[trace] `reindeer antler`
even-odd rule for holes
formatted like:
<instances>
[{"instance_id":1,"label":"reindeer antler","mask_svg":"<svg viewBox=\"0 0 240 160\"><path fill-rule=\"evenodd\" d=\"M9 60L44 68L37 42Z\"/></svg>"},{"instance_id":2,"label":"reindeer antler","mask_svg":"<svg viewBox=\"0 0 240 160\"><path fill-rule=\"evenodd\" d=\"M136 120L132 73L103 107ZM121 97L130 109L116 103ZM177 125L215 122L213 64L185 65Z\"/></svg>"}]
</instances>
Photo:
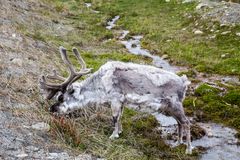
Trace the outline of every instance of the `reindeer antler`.
<instances>
[{"instance_id":1,"label":"reindeer antler","mask_svg":"<svg viewBox=\"0 0 240 160\"><path fill-rule=\"evenodd\" d=\"M47 75L47 78L52 79L56 79L64 82L58 84L47 82L45 77L46 76L42 75L39 82L40 84L40 88L46 91L47 93L46 99L50 99L59 91L65 92L67 87L77 80L82 76L87 74L91 72L91 69L86 68L86 64L84 61L76 48L73 48L72 50L79 62L81 66L81 70L78 72L76 72L72 64L68 58L66 49L64 47L60 46L59 48L61 56L61 57L63 61L67 67L69 72L69 74L68 78L65 78L57 74L56 70L53 70L53 75Z\"/></svg>"}]
</instances>

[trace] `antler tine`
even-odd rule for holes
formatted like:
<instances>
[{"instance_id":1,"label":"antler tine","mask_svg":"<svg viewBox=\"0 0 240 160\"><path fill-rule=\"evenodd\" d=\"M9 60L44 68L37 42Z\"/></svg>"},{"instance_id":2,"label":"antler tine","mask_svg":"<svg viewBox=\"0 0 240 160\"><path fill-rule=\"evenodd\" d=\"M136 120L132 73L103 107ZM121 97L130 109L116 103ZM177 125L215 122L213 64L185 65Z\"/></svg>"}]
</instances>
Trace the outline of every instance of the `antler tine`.
<instances>
[{"instance_id":1,"label":"antler tine","mask_svg":"<svg viewBox=\"0 0 240 160\"><path fill-rule=\"evenodd\" d=\"M75 73L75 71L72 64L68 58L67 56L67 52L65 48L61 46L60 45L59 49L61 56L61 57L63 61L67 66L70 72L70 77L74 75L73 74Z\"/></svg>"},{"instance_id":2,"label":"antler tine","mask_svg":"<svg viewBox=\"0 0 240 160\"><path fill-rule=\"evenodd\" d=\"M47 85L46 79L44 75L42 75L39 81L40 85L40 88L46 91L47 94L45 96L46 99L50 100L59 90L58 91L58 86L52 86L48 84Z\"/></svg>"},{"instance_id":3,"label":"antler tine","mask_svg":"<svg viewBox=\"0 0 240 160\"><path fill-rule=\"evenodd\" d=\"M80 63L82 68L81 69L81 70L85 70L86 68L86 63L85 62L78 51L77 48L74 47L72 50L75 55Z\"/></svg>"},{"instance_id":4,"label":"antler tine","mask_svg":"<svg viewBox=\"0 0 240 160\"><path fill-rule=\"evenodd\" d=\"M65 81L65 78L57 74L57 72L54 68L53 73L52 75L47 75L47 78L52 79L56 79L61 81Z\"/></svg>"}]
</instances>

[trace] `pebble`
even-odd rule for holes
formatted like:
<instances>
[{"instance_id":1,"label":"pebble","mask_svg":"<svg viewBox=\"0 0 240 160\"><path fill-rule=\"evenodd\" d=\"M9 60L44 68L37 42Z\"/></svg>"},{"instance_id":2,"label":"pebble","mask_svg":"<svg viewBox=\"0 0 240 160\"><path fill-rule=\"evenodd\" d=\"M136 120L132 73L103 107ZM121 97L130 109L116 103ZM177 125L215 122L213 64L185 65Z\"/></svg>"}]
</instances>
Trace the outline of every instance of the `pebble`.
<instances>
[{"instance_id":1,"label":"pebble","mask_svg":"<svg viewBox=\"0 0 240 160\"><path fill-rule=\"evenodd\" d=\"M196 35L200 35L204 33L200 30L198 30L194 31L195 36Z\"/></svg>"},{"instance_id":2,"label":"pebble","mask_svg":"<svg viewBox=\"0 0 240 160\"><path fill-rule=\"evenodd\" d=\"M51 130L50 129L50 128L49 124L42 122L38 123L37 123L33 125L32 124L32 128L36 130L47 131Z\"/></svg>"},{"instance_id":3,"label":"pebble","mask_svg":"<svg viewBox=\"0 0 240 160\"><path fill-rule=\"evenodd\" d=\"M222 53L221 58L225 58L226 56L227 55L223 54Z\"/></svg>"},{"instance_id":4,"label":"pebble","mask_svg":"<svg viewBox=\"0 0 240 160\"><path fill-rule=\"evenodd\" d=\"M228 25L226 24L222 23L224 24L220 24L220 27L224 27Z\"/></svg>"},{"instance_id":5,"label":"pebble","mask_svg":"<svg viewBox=\"0 0 240 160\"><path fill-rule=\"evenodd\" d=\"M160 57L163 59L167 59L168 57L167 53L166 55L165 53L164 55Z\"/></svg>"},{"instance_id":6,"label":"pebble","mask_svg":"<svg viewBox=\"0 0 240 160\"><path fill-rule=\"evenodd\" d=\"M207 4L203 3L199 3L196 7L197 10L201 9L208 6Z\"/></svg>"},{"instance_id":7,"label":"pebble","mask_svg":"<svg viewBox=\"0 0 240 160\"><path fill-rule=\"evenodd\" d=\"M92 160L92 156L87 154L81 154L76 157L75 158L74 160Z\"/></svg>"},{"instance_id":8,"label":"pebble","mask_svg":"<svg viewBox=\"0 0 240 160\"><path fill-rule=\"evenodd\" d=\"M238 36L240 36L240 32L239 32L235 34Z\"/></svg>"},{"instance_id":9,"label":"pebble","mask_svg":"<svg viewBox=\"0 0 240 160\"><path fill-rule=\"evenodd\" d=\"M195 0L185 0L181 2L184 4L185 3L190 3L194 1Z\"/></svg>"},{"instance_id":10,"label":"pebble","mask_svg":"<svg viewBox=\"0 0 240 160\"><path fill-rule=\"evenodd\" d=\"M24 158L28 156L28 154L24 153L16 155L17 158Z\"/></svg>"},{"instance_id":11,"label":"pebble","mask_svg":"<svg viewBox=\"0 0 240 160\"><path fill-rule=\"evenodd\" d=\"M224 31L226 32L222 32L221 35L226 35L232 32L230 31Z\"/></svg>"},{"instance_id":12,"label":"pebble","mask_svg":"<svg viewBox=\"0 0 240 160\"><path fill-rule=\"evenodd\" d=\"M215 39L216 37L216 35L213 35L208 38L212 39Z\"/></svg>"},{"instance_id":13,"label":"pebble","mask_svg":"<svg viewBox=\"0 0 240 160\"><path fill-rule=\"evenodd\" d=\"M21 67L23 64L23 63L22 59L18 58L15 58L11 60L12 63Z\"/></svg>"}]
</instances>

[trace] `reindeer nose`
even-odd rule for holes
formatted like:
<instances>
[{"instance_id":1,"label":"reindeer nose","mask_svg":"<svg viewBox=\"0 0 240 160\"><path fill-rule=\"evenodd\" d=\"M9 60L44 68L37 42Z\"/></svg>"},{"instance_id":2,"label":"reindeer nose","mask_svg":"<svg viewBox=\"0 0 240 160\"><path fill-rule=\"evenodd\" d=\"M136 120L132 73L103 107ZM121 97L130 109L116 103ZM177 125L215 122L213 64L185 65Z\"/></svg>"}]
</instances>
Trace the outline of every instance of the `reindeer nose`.
<instances>
[{"instance_id":1,"label":"reindeer nose","mask_svg":"<svg viewBox=\"0 0 240 160\"><path fill-rule=\"evenodd\" d=\"M54 104L50 107L50 112L54 113L59 111L59 109L60 103L58 102Z\"/></svg>"}]
</instances>

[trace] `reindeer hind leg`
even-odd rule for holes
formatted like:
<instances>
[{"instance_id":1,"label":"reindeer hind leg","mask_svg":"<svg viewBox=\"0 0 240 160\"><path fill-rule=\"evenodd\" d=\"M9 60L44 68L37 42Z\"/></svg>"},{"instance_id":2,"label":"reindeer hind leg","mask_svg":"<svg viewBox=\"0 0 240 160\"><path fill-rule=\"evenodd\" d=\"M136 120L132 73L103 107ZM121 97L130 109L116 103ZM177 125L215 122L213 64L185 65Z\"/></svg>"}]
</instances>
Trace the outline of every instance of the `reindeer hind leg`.
<instances>
[{"instance_id":1,"label":"reindeer hind leg","mask_svg":"<svg viewBox=\"0 0 240 160\"><path fill-rule=\"evenodd\" d=\"M182 140L182 134L183 128L186 134L186 138L187 144L186 154L190 154L192 153L191 138L190 127L190 123L188 119L185 115L182 105L180 102L176 102L175 105L172 106L174 111L175 112L171 112L173 113L173 117L175 118L178 123L178 129L179 135L178 133L179 138L178 136L178 141L181 142Z\"/></svg>"}]
</instances>

